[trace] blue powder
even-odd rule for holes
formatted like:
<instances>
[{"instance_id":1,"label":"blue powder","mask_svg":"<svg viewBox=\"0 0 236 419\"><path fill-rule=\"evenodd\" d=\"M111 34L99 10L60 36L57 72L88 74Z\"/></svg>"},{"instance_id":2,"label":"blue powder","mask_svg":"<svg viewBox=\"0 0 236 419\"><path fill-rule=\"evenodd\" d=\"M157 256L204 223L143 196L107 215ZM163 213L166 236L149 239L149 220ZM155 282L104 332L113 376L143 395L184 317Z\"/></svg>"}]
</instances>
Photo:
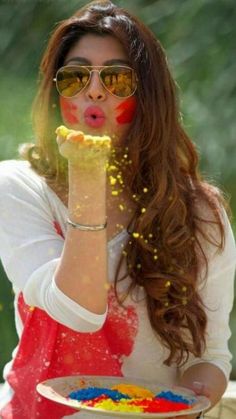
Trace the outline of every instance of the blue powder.
<instances>
[{"instance_id":1,"label":"blue powder","mask_svg":"<svg viewBox=\"0 0 236 419\"><path fill-rule=\"evenodd\" d=\"M82 389L75 391L71 392L68 397L72 399L74 399L78 401L85 401L93 399L102 396L100 395L105 395L115 401L115 400L126 399L130 399L129 395L123 394L116 390L111 390L106 388L92 387L87 387L89 388Z\"/></svg>"},{"instance_id":2,"label":"blue powder","mask_svg":"<svg viewBox=\"0 0 236 419\"><path fill-rule=\"evenodd\" d=\"M163 398L170 401L177 402L181 402L187 404L192 404L197 400L195 399L187 399L180 395L174 393L170 391L163 391L159 393L154 397Z\"/></svg>"}]
</instances>

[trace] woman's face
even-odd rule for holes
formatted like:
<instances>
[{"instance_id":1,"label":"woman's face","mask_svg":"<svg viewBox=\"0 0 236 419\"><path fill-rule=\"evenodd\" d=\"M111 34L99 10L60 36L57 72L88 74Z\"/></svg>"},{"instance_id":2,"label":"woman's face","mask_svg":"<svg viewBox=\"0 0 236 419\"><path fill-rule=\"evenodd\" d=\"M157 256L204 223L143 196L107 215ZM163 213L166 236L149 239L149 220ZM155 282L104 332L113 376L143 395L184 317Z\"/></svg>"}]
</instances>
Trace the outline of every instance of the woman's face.
<instances>
[{"instance_id":1,"label":"woman's face","mask_svg":"<svg viewBox=\"0 0 236 419\"><path fill-rule=\"evenodd\" d=\"M85 134L100 135L108 135L112 137L113 145L121 144L129 129L135 115L136 105L136 97L122 98L116 97L109 93L103 86L100 81L98 72L93 71L89 85L80 93L76 97L70 98L65 98L60 95L60 106L63 123L70 128L83 131ZM110 35L100 36L93 34L86 34L73 46L67 55L63 65L81 65L94 66L117 65L129 65L129 61L122 45L117 39ZM99 119L94 118L93 111L97 115Z\"/></svg>"}]
</instances>

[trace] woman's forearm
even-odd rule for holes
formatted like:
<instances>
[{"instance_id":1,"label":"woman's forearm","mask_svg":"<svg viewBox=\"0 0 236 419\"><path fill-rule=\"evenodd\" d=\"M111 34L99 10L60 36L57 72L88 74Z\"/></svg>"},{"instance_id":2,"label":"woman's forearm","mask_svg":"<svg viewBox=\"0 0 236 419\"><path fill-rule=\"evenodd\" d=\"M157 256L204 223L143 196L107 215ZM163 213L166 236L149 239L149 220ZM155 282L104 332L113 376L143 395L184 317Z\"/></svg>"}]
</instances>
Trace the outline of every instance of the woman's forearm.
<instances>
[{"instance_id":1,"label":"woman's forearm","mask_svg":"<svg viewBox=\"0 0 236 419\"><path fill-rule=\"evenodd\" d=\"M227 387L227 382L224 373L216 366L210 363L204 362L206 363L201 363L192 366L187 369L184 373L180 381L179 385L184 387L193 388L193 383L198 382L204 384L209 394L208 398L210 399L211 403L211 408L220 400Z\"/></svg>"},{"instance_id":2,"label":"woman's forearm","mask_svg":"<svg viewBox=\"0 0 236 419\"><path fill-rule=\"evenodd\" d=\"M102 314L106 311L108 286L107 269L107 238L106 229L98 231L84 231L68 226L63 252L55 276L55 282L62 292L79 304L85 308L97 314ZM82 224L96 225L105 223L106 217L106 175L103 169L98 169L84 173L69 166L69 200L68 204L69 214L69 218L73 221Z\"/></svg>"}]
</instances>

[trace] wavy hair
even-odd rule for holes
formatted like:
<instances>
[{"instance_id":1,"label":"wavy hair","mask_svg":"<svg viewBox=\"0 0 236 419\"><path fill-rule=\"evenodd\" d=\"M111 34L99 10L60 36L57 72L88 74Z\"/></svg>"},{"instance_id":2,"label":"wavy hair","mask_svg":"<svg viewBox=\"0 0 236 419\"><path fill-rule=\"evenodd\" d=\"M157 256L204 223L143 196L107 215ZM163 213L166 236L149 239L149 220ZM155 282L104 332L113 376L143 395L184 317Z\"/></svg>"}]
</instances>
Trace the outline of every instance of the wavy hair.
<instances>
[{"instance_id":1,"label":"wavy hair","mask_svg":"<svg viewBox=\"0 0 236 419\"><path fill-rule=\"evenodd\" d=\"M198 291L200 273L204 265L206 279L208 263L203 241L210 243L221 251L224 246L224 228L221 216L222 206L227 207L226 201L219 189L203 180L198 170L198 155L194 145L182 127L176 92L176 86L168 68L166 57L161 44L145 25L127 11L106 0L92 2L59 24L52 35L41 63L41 83L34 104L33 113L37 144L29 144L22 148L21 155L30 161L32 167L50 183L54 183L60 187L68 188L67 169L67 161L59 154L55 138L55 128L61 123L59 114L58 97L53 81L56 72L63 64L65 56L80 37L87 33L94 33L102 36L108 34L117 38L123 46L138 77L139 85L137 92L137 113L128 137L127 142L131 163L126 172L125 184L129 186L130 198L136 201L136 211L129 225L133 230L120 258L115 278L116 292L118 298L117 283L129 275L131 279L130 295L137 285L144 287L150 322L158 337L169 350L169 355L165 362L167 366L174 362L181 366L188 358L190 353L197 357L201 356L205 346L205 337L207 318L204 306ZM210 215L207 219L202 217L198 209L198 203L204 203ZM126 275L118 280L121 264L125 259L127 268ZM215 238L208 234L206 226L211 225L215 231Z\"/></svg>"}]
</instances>

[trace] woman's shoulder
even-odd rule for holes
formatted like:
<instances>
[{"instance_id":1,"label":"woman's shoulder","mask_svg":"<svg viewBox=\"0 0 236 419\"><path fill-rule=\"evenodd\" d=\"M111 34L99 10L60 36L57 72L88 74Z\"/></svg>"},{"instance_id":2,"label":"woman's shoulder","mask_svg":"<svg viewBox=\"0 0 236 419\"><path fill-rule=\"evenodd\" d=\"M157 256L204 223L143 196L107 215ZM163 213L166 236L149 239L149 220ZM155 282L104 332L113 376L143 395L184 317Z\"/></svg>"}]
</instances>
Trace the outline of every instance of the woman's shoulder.
<instances>
[{"instance_id":1,"label":"woman's shoulder","mask_svg":"<svg viewBox=\"0 0 236 419\"><path fill-rule=\"evenodd\" d=\"M6 175L13 175L17 173L23 173L29 170L31 170L29 161L25 160L12 159L10 160L4 160L0 161L0 169L1 175L5 176Z\"/></svg>"},{"instance_id":2,"label":"woman's shoulder","mask_svg":"<svg viewBox=\"0 0 236 419\"><path fill-rule=\"evenodd\" d=\"M217 226L220 222L223 225L229 221L230 211L228 203L221 189L214 185L210 184L206 182L202 182L200 188L194 189L190 205L192 217L194 218L195 226L206 229L212 230L212 232L216 232L218 230Z\"/></svg>"},{"instance_id":3,"label":"woman's shoulder","mask_svg":"<svg viewBox=\"0 0 236 419\"><path fill-rule=\"evenodd\" d=\"M51 217L51 202L46 193L46 184L45 179L36 173L31 167L30 163L25 160L5 160L0 162L0 209L1 213L7 213L8 217L12 214L18 213L19 216L27 210L27 213L31 212L43 215L44 218Z\"/></svg>"},{"instance_id":4,"label":"woman's shoulder","mask_svg":"<svg viewBox=\"0 0 236 419\"><path fill-rule=\"evenodd\" d=\"M227 267L235 263L236 249L233 229L232 228L232 222L230 210L227 201L224 197L220 189L215 186L210 185L206 185L207 192L207 199L201 196L196 200L195 207L195 217L197 229L197 237L207 259L212 261L212 268L214 272L217 270L222 271Z\"/></svg>"},{"instance_id":5,"label":"woman's shoulder","mask_svg":"<svg viewBox=\"0 0 236 419\"><path fill-rule=\"evenodd\" d=\"M65 211L66 202L62 207L62 200L59 194L53 189L51 185L49 186L45 178L37 173L31 166L30 162L26 160L5 160L0 162L0 209L8 207L14 210L14 206L23 205L29 205L45 212L49 215L52 211L56 213L61 211Z\"/></svg>"},{"instance_id":6,"label":"woman's shoulder","mask_svg":"<svg viewBox=\"0 0 236 419\"><path fill-rule=\"evenodd\" d=\"M31 167L30 163L25 160L21 160L14 159L10 160L4 160L0 162L0 184L1 192L14 188L26 189L28 188L38 190L42 189L43 184L43 180Z\"/></svg>"}]
</instances>

